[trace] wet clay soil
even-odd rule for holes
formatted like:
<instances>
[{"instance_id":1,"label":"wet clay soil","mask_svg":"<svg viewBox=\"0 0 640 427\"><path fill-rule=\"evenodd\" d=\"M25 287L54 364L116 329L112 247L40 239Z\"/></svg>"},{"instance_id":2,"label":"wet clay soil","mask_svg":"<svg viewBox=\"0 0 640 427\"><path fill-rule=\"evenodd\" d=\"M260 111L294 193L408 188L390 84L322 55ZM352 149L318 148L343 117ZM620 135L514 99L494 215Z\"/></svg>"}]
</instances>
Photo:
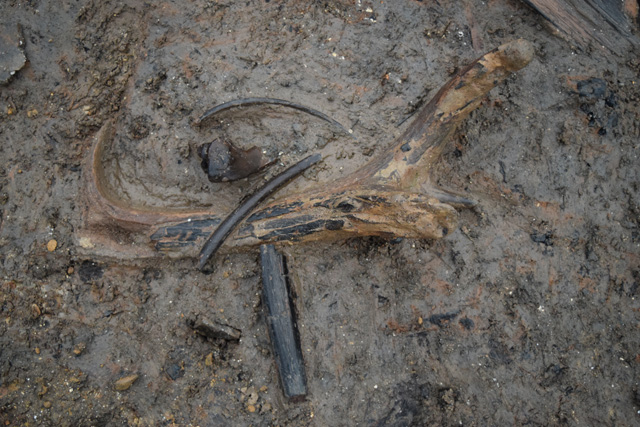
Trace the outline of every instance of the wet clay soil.
<instances>
[{"instance_id":1,"label":"wet clay soil","mask_svg":"<svg viewBox=\"0 0 640 427\"><path fill-rule=\"evenodd\" d=\"M27 62L0 91L0 420L3 425L151 425L314 425L637 425L640 419L640 229L640 68L637 52L619 56L594 46L582 50L553 35L541 17L519 1L246 1L7 1L0 3L0 24L8 34L21 23ZM297 189L349 173L387 146L404 128L399 124L463 66L490 49L517 38L529 39L537 51L532 63L497 87L453 136L436 172L437 184L478 201L476 208L460 211L459 228L440 241L362 239L283 247L291 275L309 392L306 402L290 403L283 399L266 326L257 249L217 255L211 275L197 272L194 258L112 259L81 247L74 235L82 225L81 204L83 161L99 129L109 120L117 130L106 165L112 189L131 204L146 209L182 209L215 205L227 213L250 189L294 161L322 149L326 160L291 186ZM269 171L235 183L210 183L200 168L199 145L224 136L245 149L258 145L276 163ZM195 128L193 121L213 105L243 97L270 97L294 101L322 111L353 131L353 138L304 113L272 107L231 112L207 127ZM241 330L241 340L207 339L191 330L188 320L201 315Z\"/></svg>"}]
</instances>

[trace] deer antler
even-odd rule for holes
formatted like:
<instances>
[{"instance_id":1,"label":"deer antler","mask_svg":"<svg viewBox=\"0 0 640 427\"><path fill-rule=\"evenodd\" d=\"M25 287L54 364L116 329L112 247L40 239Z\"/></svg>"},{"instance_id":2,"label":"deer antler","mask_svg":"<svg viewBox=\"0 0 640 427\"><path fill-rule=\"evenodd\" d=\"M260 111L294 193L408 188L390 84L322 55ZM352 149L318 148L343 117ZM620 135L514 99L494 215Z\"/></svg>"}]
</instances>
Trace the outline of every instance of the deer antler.
<instances>
[{"instance_id":1,"label":"deer antler","mask_svg":"<svg viewBox=\"0 0 640 427\"><path fill-rule=\"evenodd\" d=\"M478 106L489 91L514 72L526 66L533 58L533 46L525 40L516 40L496 48L470 64L440 89L433 99L420 111L406 130L384 151L364 166L346 177L331 183L322 183L302 194L296 194L275 200L251 215L225 244L230 247L285 241L307 241L354 236L372 236L425 238L441 238L455 228L458 216L455 208L473 205L469 199L438 189L432 184L431 171L433 164L440 156L453 131ZM85 228L79 233L79 242L86 247L102 247L107 255L122 256L124 249L133 249L135 256L152 256L161 251L175 256L196 255L202 242L221 221L220 214L212 211L180 212L162 212L140 211L129 208L105 187L101 159L103 146L112 136L111 126L107 124L98 137L86 165L86 191ZM115 230L121 230L129 243L120 244L108 237ZM133 241L132 232L139 237Z\"/></svg>"}]
</instances>

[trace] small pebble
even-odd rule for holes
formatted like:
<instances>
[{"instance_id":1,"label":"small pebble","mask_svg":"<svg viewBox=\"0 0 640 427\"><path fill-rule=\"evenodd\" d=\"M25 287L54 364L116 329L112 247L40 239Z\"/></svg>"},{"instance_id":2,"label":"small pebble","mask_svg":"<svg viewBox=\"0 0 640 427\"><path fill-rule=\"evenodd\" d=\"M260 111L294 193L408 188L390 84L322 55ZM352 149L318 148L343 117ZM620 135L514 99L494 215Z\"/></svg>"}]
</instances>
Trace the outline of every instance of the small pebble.
<instances>
[{"instance_id":1,"label":"small pebble","mask_svg":"<svg viewBox=\"0 0 640 427\"><path fill-rule=\"evenodd\" d=\"M38 354L40 354L40 348L38 347L35 348L35 353Z\"/></svg>"},{"instance_id":2,"label":"small pebble","mask_svg":"<svg viewBox=\"0 0 640 427\"><path fill-rule=\"evenodd\" d=\"M52 239L48 241L47 246L47 250L50 252L52 252L56 250L57 246L57 241L54 239Z\"/></svg>"},{"instance_id":3,"label":"small pebble","mask_svg":"<svg viewBox=\"0 0 640 427\"><path fill-rule=\"evenodd\" d=\"M261 408L261 413L265 413L271 411L271 405L268 403L264 403Z\"/></svg>"},{"instance_id":4,"label":"small pebble","mask_svg":"<svg viewBox=\"0 0 640 427\"><path fill-rule=\"evenodd\" d=\"M205 357L205 366L212 366L213 364L213 355L214 354L210 353Z\"/></svg>"},{"instance_id":5,"label":"small pebble","mask_svg":"<svg viewBox=\"0 0 640 427\"><path fill-rule=\"evenodd\" d=\"M248 406L252 406L256 404L258 400L258 394L254 392L251 392L247 401Z\"/></svg>"},{"instance_id":6,"label":"small pebble","mask_svg":"<svg viewBox=\"0 0 640 427\"><path fill-rule=\"evenodd\" d=\"M119 379L115 383L115 390L120 391L124 391L130 388L133 383L137 380L139 376L136 374L132 374Z\"/></svg>"},{"instance_id":7,"label":"small pebble","mask_svg":"<svg viewBox=\"0 0 640 427\"><path fill-rule=\"evenodd\" d=\"M41 316L41 311L37 304L35 304L35 303L31 305L31 312L34 319L36 319Z\"/></svg>"},{"instance_id":8,"label":"small pebble","mask_svg":"<svg viewBox=\"0 0 640 427\"><path fill-rule=\"evenodd\" d=\"M71 265L70 267L68 267L67 271L67 275L70 275L74 273L74 269Z\"/></svg>"},{"instance_id":9,"label":"small pebble","mask_svg":"<svg viewBox=\"0 0 640 427\"><path fill-rule=\"evenodd\" d=\"M47 409L51 408L52 404L50 401L46 401L43 403L43 407Z\"/></svg>"},{"instance_id":10,"label":"small pebble","mask_svg":"<svg viewBox=\"0 0 640 427\"><path fill-rule=\"evenodd\" d=\"M253 405L249 405L248 404L247 409L250 413L254 413L256 410L255 406Z\"/></svg>"},{"instance_id":11,"label":"small pebble","mask_svg":"<svg viewBox=\"0 0 640 427\"><path fill-rule=\"evenodd\" d=\"M76 356L79 356L85 350L86 346L86 344L84 343L79 343L75 345L73 352Z\"/></svg>"},{"instance_id":12,"label":"small pebble","mask_svg":"<svg viewBox=\"0 0 640 427\"><path fill-rule=\"evenodd\" d=\"M170 363L164 367L165 374L172 380L176 380L181 377L184 376L184 370L179 364L175 363Z\"/></svg>"}]
</instances>

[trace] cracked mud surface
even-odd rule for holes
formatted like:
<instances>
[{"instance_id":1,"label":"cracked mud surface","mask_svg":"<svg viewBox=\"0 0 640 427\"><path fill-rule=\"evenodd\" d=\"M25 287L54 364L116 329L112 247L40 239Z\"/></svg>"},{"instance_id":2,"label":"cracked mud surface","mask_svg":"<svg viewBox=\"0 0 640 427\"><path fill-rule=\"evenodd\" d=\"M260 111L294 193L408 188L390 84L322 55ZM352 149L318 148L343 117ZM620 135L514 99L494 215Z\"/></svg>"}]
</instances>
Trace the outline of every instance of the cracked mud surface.
<instances>
[{"instance_id":1,"label":"cracked mud surface","mask_svg":"<svg viewBox=\"0 0 640 427\"><path fill-rule=\"evenodd\" d=\"M541 17L519 2L343 1L170 1L151 4L134 1L11 1L0 4L1 19L21 23L28 63L0 90L0 315L0 419L4 425L527 425L635 425L639 419L640 311L640 66L635 53L622 58L593 47L583 52L551 34ZM460 211L459 229L437 241L363 239L283 247L292 276L309 392L305 403L284 402L266 329L257 249L217 256L210 276L197 272L194 259L112 260L81 250L73 234L82 226L80 203L83 161L96 133L107 120L115 123L111 183L131 203L156 209L217 205L228 212L264 175L233 183L210 183L200 168L197 146L222 134L244 148L257 145L278 162L274 170L322 148L331 154L323 165L292 185L293 189L349 173L391 142L404 128L397 126L464 65L496 46L522 36L537 48L534 61L494 90L451 139L437 170L437 184L479 201L476 209ZM276 108L253 108L227 115L224 122L198 130L192 121L213 105L251 95L292 100L324 112L353 131L354 140L305 115ZM207 340L190 329L188 319L202 315L241 330L241 341ZM116 381L138 375L126 390Z\"/></svg>"}]
</instances>

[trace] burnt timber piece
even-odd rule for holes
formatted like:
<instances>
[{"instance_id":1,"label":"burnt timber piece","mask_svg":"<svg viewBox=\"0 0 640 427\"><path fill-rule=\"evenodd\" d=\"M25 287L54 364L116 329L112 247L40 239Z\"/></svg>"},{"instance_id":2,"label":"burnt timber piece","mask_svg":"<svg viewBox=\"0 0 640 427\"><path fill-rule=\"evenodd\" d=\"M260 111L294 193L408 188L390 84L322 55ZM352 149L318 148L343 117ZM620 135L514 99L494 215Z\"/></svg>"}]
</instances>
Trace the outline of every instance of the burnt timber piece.
<instances>
[{"instance_id":1,"label":"burnt timber piece","mask_svg":"<svg viewBox=\"0 0 640 427\"><path fill-rule=\"evenodd\" d=\"M479 106L488 92L507 77L528 64L533 57L533 46L528 42L520 39L498 47L470 64L440 89L431 101L421 109L414 120L387 150L360 169L336 182L321 185L302 194L295 195L280 199L253 214L235 236L236 242L249 244L257 240L263 243L282 241L307 241L341 237L367 236L425 238L435 239L444 237L457 226L457 214L455 207L471 207L474 203L461 196L439 189L432 184L431 169L442 153L451 134L468 115Z\"/></svg>"},{"instance_id":2,"label":"burnt timber piece","mask_svg":"<svg viewBox=\"0 0 640 427\"><path fill-rule=\"evenodd\" d=\"M297 327L294 316L293 304L290 293L284 257L277 251L273 245L261 245L260 249L263 287L263 298L267 311L267 320L270 337L284 395L288 399L294 401L303 400L307 393L305 370Z\"/></svg>"},{"instance_id":3,"label":"burnt timber piece","mask_svg":"<svg viewBox=\"0 0 640 427\"><path fill-rule=\"evenodd\" d=\"M467 198L439 189L433 184L432 169L458 125L481 104L488 92L512 74L527 65L533 59L534 49L529 42L519 39L498 47L469 64L439 90L432 100L421 109L407 128L390 146L358 170L335 182L321 183L298 194L291 194L279 197L249 216L226 240L223 249L287 241L312 241L360 236L423 238L442 238L455 229L458 215L455 208L474 205ZM84 225L75 238L87 252L116 257L149 257L161 254L177 257L197 255L203 241L226 215L213 207L196 211L176 211L138 210L128 207L106 183L101 153L114 135L108 122L97 137L85 165L85 198Z\"/></svg>"}]
</instances>

